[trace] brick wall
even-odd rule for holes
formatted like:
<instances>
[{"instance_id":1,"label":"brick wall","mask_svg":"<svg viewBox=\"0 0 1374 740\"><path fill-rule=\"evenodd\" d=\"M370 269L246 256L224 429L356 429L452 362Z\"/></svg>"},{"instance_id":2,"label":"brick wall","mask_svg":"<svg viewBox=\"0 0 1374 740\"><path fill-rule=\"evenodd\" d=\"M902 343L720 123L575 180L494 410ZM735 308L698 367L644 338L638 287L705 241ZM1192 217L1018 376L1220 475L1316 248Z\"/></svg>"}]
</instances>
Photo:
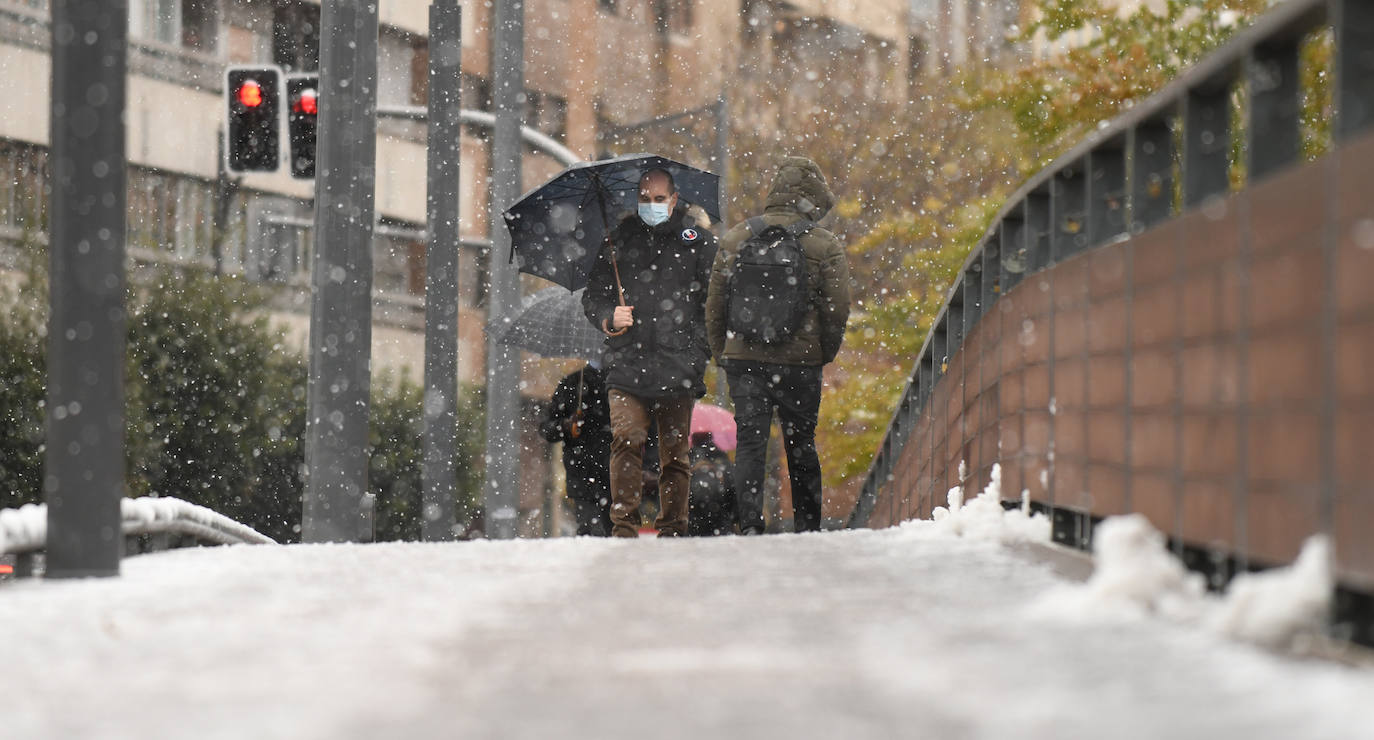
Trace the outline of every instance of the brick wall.
<instances>
[{"instance_id":1,"label":"brick wall","mask_svg":"<svg viewBox=\"0 0 1374 740\"><path fill-rule=\"evenodd\" d=\"M969 493L986 486L993 463L1002 464L1004 498L1028 490L1033 501L1097 516L1139 511L1174 540L1248 563L1277 564L1292 560L1309 534L1331 534L1341 581L1361 589L1374 586L1374 478L1364 465L1374 443L1374 136L1364 136L1322 160L1294 167L1128 239L1081 253L1027 277L990 306L952 358L899 449L867 524L879 527L932 513L966 464Z\"/></svg>"}]
</instances>

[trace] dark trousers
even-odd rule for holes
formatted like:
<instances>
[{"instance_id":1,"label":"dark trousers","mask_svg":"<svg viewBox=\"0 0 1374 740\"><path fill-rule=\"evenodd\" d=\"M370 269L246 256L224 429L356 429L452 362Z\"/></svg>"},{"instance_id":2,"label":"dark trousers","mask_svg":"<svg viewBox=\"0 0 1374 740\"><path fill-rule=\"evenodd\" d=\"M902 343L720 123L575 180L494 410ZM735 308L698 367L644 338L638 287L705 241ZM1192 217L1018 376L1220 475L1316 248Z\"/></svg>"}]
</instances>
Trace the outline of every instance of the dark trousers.
<instances>
[{"instance_id":1,"label":"dark trousers","mask_svg":"<svg viewBox=\"0 0 1374 740\"><path fill-rule=\"evenodd\" d=\"M565 443L563 462L565 467L567 495L574 508L574 514L577 525L576 534L604 537L611 536L609 471L610 441L594 440L575 448L568 448Z\"/></svg>"},{"instance_id":2,"label":"dark trousers","mask_svg":"<svg viewBox=\"0 0 1374 740\"><path fill-rule=\"evenodd\" d=\"M821 521L821 471L815 445L815 431L822 387L822 368L818 366L790 365L732 361L726 369L737 427L737 445L735 462L738 523L742 531L748 527L763 528L763 497L766 455L773 412L778 412L787 458L796 531L819 531Z\"/></svg>"},{"instance_id":3,"label":"dark trousers","mask_svg":"<svg viewBox=\"0 0 1374 740\"><path fill-rule=\"evenodd\" d=\"M599 499L573 498L572 502L574 507L574 515L577 523L576 534L582 536L609 537L611 532L609 491L608 489L603 498Z\"/></svg>"}]
</instances>

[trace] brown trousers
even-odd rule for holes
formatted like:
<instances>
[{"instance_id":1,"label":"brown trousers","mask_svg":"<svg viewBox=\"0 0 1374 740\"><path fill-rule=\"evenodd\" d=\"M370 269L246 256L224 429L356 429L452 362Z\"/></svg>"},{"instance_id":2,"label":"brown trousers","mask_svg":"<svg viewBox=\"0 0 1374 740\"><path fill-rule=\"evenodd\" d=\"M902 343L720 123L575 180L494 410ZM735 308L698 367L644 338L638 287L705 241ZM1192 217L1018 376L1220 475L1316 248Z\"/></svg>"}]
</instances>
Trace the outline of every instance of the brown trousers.
<instances>
[{"instance_id":1,"label":"brown trousers","mask_svg":"<svg viewBox=\"0 0 1374 740\"><path fill-rule=\"evenodd\" d=\"M613 438L610 462L611 508L612 535L619 537L637 537L640 524L639 507L643 485L643 451L652 417L657 424L660 461L659 485L660 509L655 525L661 536L684 536L687 530L690 468L689 457L689 433L693 398L652 399L639 397L617 389L610 389L608 395Z\"/></svg>"}]
</instances>

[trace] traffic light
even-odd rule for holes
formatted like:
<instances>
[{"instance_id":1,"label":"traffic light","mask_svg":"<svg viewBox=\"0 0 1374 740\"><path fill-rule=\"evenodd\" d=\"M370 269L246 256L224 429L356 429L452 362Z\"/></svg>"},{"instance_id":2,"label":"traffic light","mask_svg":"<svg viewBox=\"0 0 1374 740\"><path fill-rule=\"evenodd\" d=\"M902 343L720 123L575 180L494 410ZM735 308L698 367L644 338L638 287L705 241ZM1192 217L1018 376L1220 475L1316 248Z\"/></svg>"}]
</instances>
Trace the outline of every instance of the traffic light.
<instances>
[{"instance_id":1,"label":"traffic light","mask_svg":"<svg viewBox=\"0 0 1374 740\"><path fill-rule=\"evenodd\" d=\"M319 78L318 74L294 74L286 76L286 84L288 107L287 112L290 173L292 177L314 179L315 173Z\"/></svg>"},{"instance_id":2,"label":"traffic light","mask_svg":"<svg viewBox=\"0 0 1374 740\"><path fill-rule=\"evenodd\" d=\"M259 172L275 172L280 165L281 73L277 67L265 66L261 67L233 67L226 70L226 167L232 173Z\"/></svg>"}]
</instances>

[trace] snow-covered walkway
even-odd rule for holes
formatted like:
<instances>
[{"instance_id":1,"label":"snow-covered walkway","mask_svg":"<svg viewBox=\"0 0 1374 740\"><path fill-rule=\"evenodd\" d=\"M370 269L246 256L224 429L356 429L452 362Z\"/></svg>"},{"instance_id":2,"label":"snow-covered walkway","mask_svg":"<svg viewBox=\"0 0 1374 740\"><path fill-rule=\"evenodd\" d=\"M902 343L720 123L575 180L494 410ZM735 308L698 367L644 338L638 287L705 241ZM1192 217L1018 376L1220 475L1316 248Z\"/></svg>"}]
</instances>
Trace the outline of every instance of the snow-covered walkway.
<instances>
[{"instance_id":1,"label":"snow-covered walkway","mask_svg":"<svg viewBox=\"0 0 1374 740\"><path fill-rule=\"evenodd\" d=\"M1277 654L1162 618L1081 614L1073 621L1046 616L1045 601L1078 590L1033 550L922 523L889 530L702 540L562 540L420 544L241 546L174 551L125 559L121 578L86 581L18 581L0 585L0 737L18 740L57 738L578 738L797 737L820 738L1374 738L1374 669Z\"/></svg>"}]
</instances>

